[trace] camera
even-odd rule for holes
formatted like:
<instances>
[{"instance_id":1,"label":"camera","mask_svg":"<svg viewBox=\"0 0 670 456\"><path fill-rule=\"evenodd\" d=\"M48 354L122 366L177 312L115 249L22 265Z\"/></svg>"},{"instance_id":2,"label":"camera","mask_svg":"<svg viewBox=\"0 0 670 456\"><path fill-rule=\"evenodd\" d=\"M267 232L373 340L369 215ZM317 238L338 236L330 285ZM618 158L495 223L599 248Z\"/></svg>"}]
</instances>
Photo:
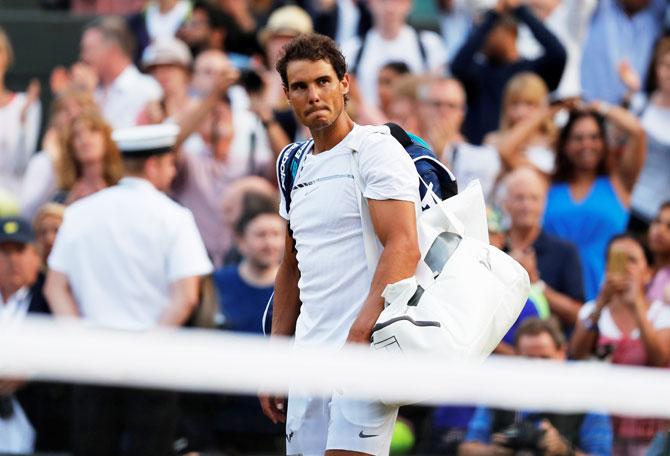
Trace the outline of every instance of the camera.
<instances>
[{"instance_id":1,"label":"camera","mask_svg":"<svg viewBox=\"0 0 670 456\"><path fill-rule=\"evenodd\" d=\"M538 455L543 454L540 445L546 431L539 428L533 423L529 421L522 421L512 425L504 430L501 434L505 437L505 441L501 444L505 447L514 450L516 454L523 454Z\"/></svg>"}]
</instances>

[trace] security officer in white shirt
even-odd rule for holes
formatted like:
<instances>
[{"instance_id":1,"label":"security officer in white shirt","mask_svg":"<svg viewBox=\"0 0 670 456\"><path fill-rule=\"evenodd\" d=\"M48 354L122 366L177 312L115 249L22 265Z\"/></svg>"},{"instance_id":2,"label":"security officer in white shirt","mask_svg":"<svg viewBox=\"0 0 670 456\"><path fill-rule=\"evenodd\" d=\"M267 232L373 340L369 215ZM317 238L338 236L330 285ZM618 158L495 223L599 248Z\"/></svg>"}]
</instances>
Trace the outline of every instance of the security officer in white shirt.
<instances>
[{"instance_id":1,"label":"security officer in white shirt","mask_svg":"<svg viewBox=\"0 0 670 456\"><path fill-rule=\"evenodd\" d=\"M145 330L159 325L178 326L184 324L197 304L200 277L211 272L212 268L191 212L169 199L162 191L168 189L175 174L173 147L179 131L176 125L153 125L116 130L112 136L123 154L126 176L118 184L79 201L68 208L48 262L50 266L44 290L52 310L58 316L80 317L97 325L126 330ZM177 415L177 397L173 393L97 387L78 387L74 394L74 454L114 455L119 454L166 454L170 451Z\"/></svg>"}]
</instances>

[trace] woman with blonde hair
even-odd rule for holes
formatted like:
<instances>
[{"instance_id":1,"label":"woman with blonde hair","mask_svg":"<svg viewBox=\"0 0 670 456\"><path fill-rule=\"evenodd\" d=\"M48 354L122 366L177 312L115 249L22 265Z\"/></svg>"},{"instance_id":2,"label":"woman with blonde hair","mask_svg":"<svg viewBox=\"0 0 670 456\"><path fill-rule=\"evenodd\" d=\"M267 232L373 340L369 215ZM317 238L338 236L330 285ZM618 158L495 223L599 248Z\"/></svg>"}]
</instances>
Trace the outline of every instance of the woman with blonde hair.
<instances>
[{"instance_id":1,"label":"woman with blonde hair","mask_svg":"<svg viewBox=\"0 0 670 456\"><path fill-rule=\"evenodd\" d=\"M504 90L501 112L500 129L486 136L484 143L496 148L507 171L515 169L521 166L529 166L548 176L553 172L555 164L555 156L553 148L557 130L553 121L553 117L559 108L548 104L548 89L545 83L538 75L528 72L518 74L509 80Z\"/></svg>"},{"instance_id":2,"label":"woman with blonde hair","mask_svg":"<svg viewBox=\"0 0 670 456\"><path fill-rule=\"evenodd\" d=\"M0 181L5 189L18 197L22 174L31 155L36 150L40 122L39 81L32 79L26 93L17 93L9 91L5 86L5 74L13 62L14 54L9 38L5 31L0 26Z\"/></svg>"},{"instance_id":3,"label":"woman with blonde hair","mask_svg":"<svg viewBox=\"0 0 670 456\"><path fill-rule=\"evenodd\" d=\"M64 136L64 142L63 153L57 165L57 179L59 191L53 200L68 204L117 183L124 173L120 153L111 136L112 131L110 126L103 118L99 111L93 110L83 112L74 119Z\"/></svg>"},{"instance_id":4,"label":"woman with blonde hair","mask_svg":"<svg viewBox=\"0 0 670 456\"><path fill-rule=\"evenodd\" d=\"M47 266L47 260L53 246L58 231L64 218L65 206L57 203L45 203L38 211L33 221L33 227L35 234L35 242L42 261L43 269L46 270Z\"/></svg>"}]
</instances>

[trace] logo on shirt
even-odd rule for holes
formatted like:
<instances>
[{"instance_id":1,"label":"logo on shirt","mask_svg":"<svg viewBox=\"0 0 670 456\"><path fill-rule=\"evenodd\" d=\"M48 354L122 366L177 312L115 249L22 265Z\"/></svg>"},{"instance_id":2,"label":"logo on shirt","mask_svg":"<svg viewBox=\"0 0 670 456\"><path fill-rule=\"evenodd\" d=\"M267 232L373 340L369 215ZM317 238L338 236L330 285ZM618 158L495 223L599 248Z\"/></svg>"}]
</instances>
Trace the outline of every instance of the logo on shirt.
<instances>
[{"instance_id":1,"label":"logo on shirt","mask_svg":"<svg viewBox=\"0 0 670 456\"><path fill-rule=\"evenodd\" d=\"M364 439L366 438L370 438L380 436L377 434L365 434L364 431L360 431L359 436L359 437Z\"/></svg>"}]
</instances>

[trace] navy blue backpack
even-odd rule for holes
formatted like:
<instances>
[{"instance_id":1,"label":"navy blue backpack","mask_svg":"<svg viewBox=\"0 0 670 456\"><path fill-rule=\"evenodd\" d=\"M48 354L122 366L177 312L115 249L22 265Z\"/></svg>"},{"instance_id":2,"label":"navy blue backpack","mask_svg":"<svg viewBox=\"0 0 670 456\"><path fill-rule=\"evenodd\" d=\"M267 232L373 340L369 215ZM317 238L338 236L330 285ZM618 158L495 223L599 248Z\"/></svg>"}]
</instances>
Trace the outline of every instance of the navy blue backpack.
<instances>
[{"instance_id":1,"label":"navy blue backpack","mask_svg":"<svg viewBox=\"0 0 670 456\"><path fill-rule=\"evenodd\" d=\"M443 200L456 195L458 191L456 179L449 169L440 162L425 141L419 137L406 131L398 125L393 123L387 123L392 136L402 145L414 162L417 172L421 179L419 190L423 208L429 208L433 193ZM290 212L291 194L300 163L313 145L312 139L301 142L292 143L283 150L280 156L278 173L279 187L284 197L286 213ZM266 328L270 328L272 313L272 304L273 296L271 296L263 317L263 331L267 334Z\"/></svg>"}]
</instances>

